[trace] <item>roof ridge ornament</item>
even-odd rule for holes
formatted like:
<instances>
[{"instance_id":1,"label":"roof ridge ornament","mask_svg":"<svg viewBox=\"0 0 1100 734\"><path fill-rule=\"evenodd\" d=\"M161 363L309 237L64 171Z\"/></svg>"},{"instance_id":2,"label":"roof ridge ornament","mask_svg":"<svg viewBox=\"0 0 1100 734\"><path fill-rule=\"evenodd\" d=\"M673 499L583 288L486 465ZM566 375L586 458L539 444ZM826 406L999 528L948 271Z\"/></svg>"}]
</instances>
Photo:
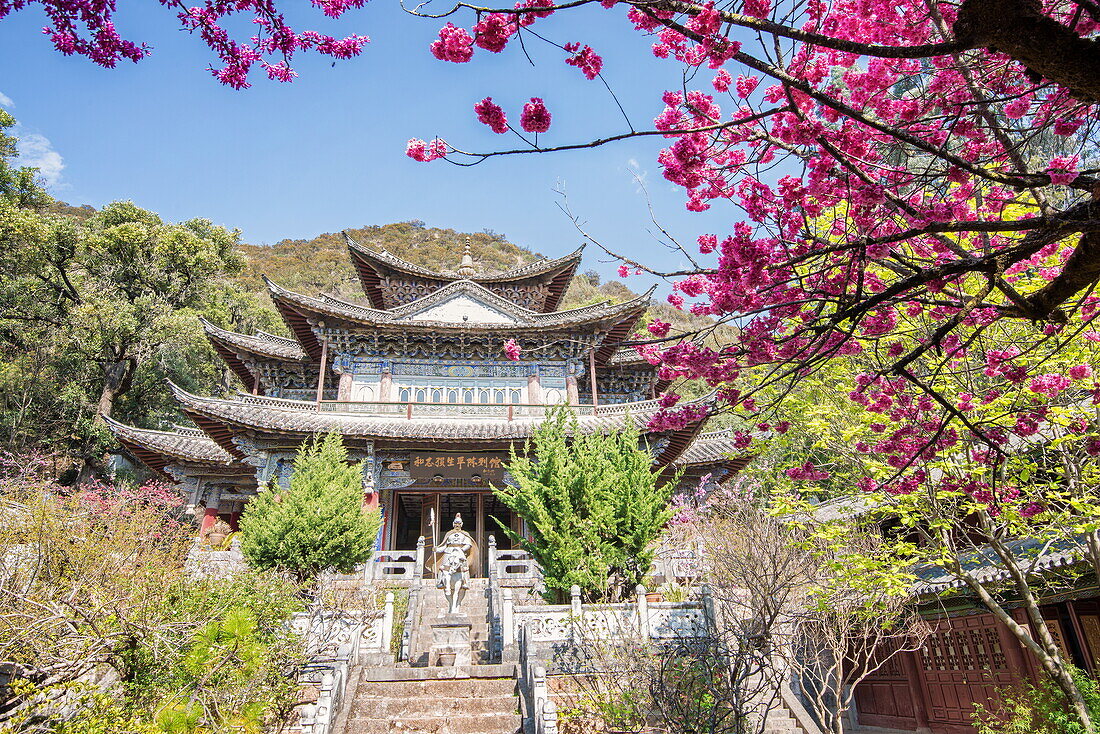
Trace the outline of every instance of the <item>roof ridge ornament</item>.
<instances>
[{"instance_id":1,"label":"roof ridge ornament","mask_svg":"<svg viewBox=\"0 0 1100 734\"><path fill-rule=\"evenodd\" d=\"M477 271L474 265L471 253L471 239L468 235L465 239L464 248L461 263L456 273L464 278L468 278L475 275Z\"/></svg>"}]
</instances>

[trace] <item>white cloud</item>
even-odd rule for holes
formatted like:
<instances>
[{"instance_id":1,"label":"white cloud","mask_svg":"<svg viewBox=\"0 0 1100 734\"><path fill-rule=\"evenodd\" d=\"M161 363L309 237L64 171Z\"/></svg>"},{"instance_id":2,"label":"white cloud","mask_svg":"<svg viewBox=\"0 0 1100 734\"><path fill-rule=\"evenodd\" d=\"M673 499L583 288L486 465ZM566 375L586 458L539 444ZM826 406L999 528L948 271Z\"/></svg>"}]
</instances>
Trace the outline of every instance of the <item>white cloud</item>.
<instances>
[{"instance_id":1,"label":"white cloud","mask_svg":"<svg viewBox=\"0 0 1100 734\"><path fill-rule=\"evenodd\" d=\"M51 142L45 136L34 133L21 133L17 131L19 154L14 162L16 166L28 166L37 168L42 179L50 186L56 186L61 182L62 172L65 166L63 158L60 153L53 149Z\"/></svg>"},{"instance_id":2,"label":"white cloud","mask_svg":"<svg viewBox=\"0 0 1100 734\"><path fill-rule=\"evenodd\" d=\"M10 108L15 106L11 98L0 92L0 107Z\"/></svg>"},{"instance_id":3,"label":"white cloud","mask_svg":"<svg viewBox=\"0 0 1100 734\"><path fill-rule=\"evenodd\" d=\"M631 157L626 162L630 173L634 179L636 184L635 193L643 193L647 184L648 174L648 170L642 168L636 158Z\"/></svg>"}]
</instances>

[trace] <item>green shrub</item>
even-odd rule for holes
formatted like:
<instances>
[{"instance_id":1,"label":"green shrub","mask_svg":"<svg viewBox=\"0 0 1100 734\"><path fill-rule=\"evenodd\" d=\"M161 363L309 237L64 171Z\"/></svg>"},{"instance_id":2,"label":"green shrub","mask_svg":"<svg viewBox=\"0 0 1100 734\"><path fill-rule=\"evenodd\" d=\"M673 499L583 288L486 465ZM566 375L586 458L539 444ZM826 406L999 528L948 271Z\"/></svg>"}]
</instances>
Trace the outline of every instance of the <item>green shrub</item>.
<instances>
[{"instance_id":1,"label":"green shrub","mask_svg":"<svg viewBox=\"0 0 1100 734\"><path fill-rule=\"evenodd\" d=\"M1004 693L999 708L993 712L977 704L974 719L978 734L1085 734L1085 729L1072 711L1070 703L1064 693L1048 680L1037 686L1026 684L1017 690ZM1100 692L1097 682L1078 669L1073 668L1073 677L1084 698L1093 723L1100 723Z\"/></svg>"},{"instance_id":2,"label":"green shrub","mask_svg":"<svg viewBox=\"0 0 1100 734\"><path fill-rule=\"evenodd\" d=\"M377 509L364 513L361 466L348 463L347 453L339 434L332 433L303 443L297 454L289 490L284 491L274 487L261 491L246 507L240 519L241 549L249 564L258 569L273 569L291 573L302 583L311 583L324 571L347 573L370 558L381 522Z\"/></svg>"}]
</instances>

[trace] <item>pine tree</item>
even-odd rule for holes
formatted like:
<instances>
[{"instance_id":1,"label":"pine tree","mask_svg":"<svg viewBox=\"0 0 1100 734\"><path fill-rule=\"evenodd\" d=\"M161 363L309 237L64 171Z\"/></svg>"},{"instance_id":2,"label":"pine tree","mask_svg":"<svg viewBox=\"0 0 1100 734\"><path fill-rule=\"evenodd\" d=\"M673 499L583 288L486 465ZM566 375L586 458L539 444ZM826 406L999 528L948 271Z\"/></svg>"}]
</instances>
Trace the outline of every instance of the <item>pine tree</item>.
<instances>
[{"instance_id":1,"label":"pine tree","mask_svg":"<svg viewBox=\"0 0 1100 734\"><path fill-rule=\"evenodd\" d=\"M554 409L529 440L522 455L512 449L508 469L513 483L493 490L503 503L527 521L530 539L506 529L513 543L532 554L542 570L548 601L564 601L571 585L578 584L587 599L618 597L639 583L652 565L653 543L671 516L670 499L679 478L678 474L662 484L653 468L651 455L642 447L640 431L634 426L606 434L579 432L576 418L565 408Z\"/></svg>"},{"instance_id":2,"label":"pine tree","mask_svg":"<svg viewBox=\"0 0 1100 734\"><path fill-rule=\"evenodd\" d=\"M346 450L339 435L332 433L303 443L297 454L289 490L283 491L274 486L260 492L247 506L239 521L242 534L241 549L249 564L260 569L277 569L287 571L304 583L312 582L323 571L347 573L370 558L381 522L379 511L364 512L362 505L362 477L360 464L349 464Z\"/></svg>"}]
</instances>

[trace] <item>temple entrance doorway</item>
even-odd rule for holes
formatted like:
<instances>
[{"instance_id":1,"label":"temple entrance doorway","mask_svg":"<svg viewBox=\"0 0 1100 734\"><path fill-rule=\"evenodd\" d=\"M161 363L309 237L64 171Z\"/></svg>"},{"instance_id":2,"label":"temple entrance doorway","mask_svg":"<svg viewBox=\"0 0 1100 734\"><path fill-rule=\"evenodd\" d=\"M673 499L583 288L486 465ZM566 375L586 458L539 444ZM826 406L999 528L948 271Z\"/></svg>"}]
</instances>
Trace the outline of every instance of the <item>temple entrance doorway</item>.
<instances>
[{"instance_id":1,"label":"temple entrance doorway","mask_svg":"<svg viewBox=\"0 0 1100 734\"><path fill-rule=\"evenodd\" d=\"M512 512L490 491L472 492L452 492L412 488L395 493L388 540L388 550L414 550L421 535L426 539L426 559L433 559L433 530L429 522L435 518L434 538L441 538L451 527L456 513L461 514L464 530L473 537L477 546L477 556L471 566L471 574L477 578L485 575L488 558L488 534L494 535L498 549L510 549L513 543L501 527L517 528L519 524Z\"/></svg>"}]
</instances>

